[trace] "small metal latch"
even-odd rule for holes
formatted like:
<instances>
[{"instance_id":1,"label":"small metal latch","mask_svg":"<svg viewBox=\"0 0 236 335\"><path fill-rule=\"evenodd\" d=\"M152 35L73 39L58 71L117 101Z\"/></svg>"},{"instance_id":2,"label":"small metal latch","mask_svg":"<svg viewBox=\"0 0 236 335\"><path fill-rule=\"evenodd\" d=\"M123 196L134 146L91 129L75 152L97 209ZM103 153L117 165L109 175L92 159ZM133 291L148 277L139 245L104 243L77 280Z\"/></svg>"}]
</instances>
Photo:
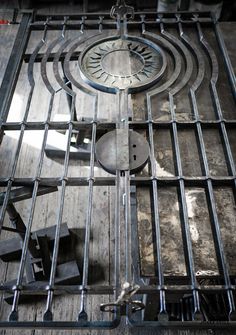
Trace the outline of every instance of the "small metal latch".
<instances>
[{"instance_id":1,"label":"small metal latch","mask_svg":"<svg viewBox=\"0 0 236 335\"><path fill-rule=\"evenodd\" d=\"M140 301L135 300L131 300L132 296L136 294L140 286L136 284L132 286L130 283L126 282L122 285L122 290L116 301L114 302L102 304L100 306L100 310L104 312L108 312L115 313L118 307L120 310L120 314L122 315L126 315L126 307L130 305L132 313L145 309L145 305Z\"/></svg>"}]
</instances>

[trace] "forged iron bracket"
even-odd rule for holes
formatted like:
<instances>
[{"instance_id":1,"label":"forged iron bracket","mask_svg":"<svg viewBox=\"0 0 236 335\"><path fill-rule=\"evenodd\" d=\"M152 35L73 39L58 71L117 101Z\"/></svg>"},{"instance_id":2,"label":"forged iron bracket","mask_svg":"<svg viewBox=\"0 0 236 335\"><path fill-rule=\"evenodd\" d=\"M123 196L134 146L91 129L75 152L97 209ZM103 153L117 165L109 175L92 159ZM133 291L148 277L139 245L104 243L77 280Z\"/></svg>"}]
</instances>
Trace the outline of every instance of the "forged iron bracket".
<instances>
[{"instance_id":1,"label":"forged iron bracket","mask_svg":"<svg viewBox=\"0 0 236 335\"><path fill-rule=\"evenodd\" d=\"M134 17L134 8L131 6L126 5L125 1L123 0L118 0L116 5L112 6L110 14L111 18L116 19L122 19L126 18L129 19L133 19Z\"/></svg>"}]
</instances>

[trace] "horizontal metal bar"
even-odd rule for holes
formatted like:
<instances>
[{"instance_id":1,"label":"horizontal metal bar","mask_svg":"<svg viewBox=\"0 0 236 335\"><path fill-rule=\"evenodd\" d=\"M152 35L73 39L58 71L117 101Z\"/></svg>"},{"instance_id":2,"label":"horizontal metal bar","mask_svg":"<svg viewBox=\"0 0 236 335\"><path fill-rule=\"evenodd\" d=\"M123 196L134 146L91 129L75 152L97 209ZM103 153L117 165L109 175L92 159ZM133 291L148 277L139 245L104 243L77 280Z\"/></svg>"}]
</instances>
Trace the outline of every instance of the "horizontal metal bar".
<instances>
[{"instance_id":1,"label":"horizontal metal bar","mask_svg":"<svg viewBox=\"0 0 236 335\"><path fill-rule=\"evenodd\" d=\"M44 21L49 17L50 17L50 21L55 20L64 20L65 15L68 19L69 21L72 17L74 21L75 20L81 20L82 17L87 18L91 18L95 19L101 17L105 19L110 17L110 11L104 11L106 12L96 13L67 13L50 15L42 13L38 14L36 13L34 18L36 22L37 20ZM208 18L213 22L210 12L195 11L191 12L187 11L169 12L165 12L147 11L136 11L134 14L134 21L137 16L151 16L155 18L156 17L160 15L164 18L172 18L170 17L176 18L176 14L183 18L195 18L196 14L199 17Z\"/></svg>"},{"instance_id":2,"label":"horizontal metal bar","mask_svg":"<svg viewBox=\"0 0 236 335\"><path fill-rule=\"evenodd\" d=\"M81 329L85 328L86 329L111 329L116 328L119 324L119 319L115 319L114 321L10 321L0 322L0 328L4 329L7 328L30 329L58 329L73 330L81 328Z\"/></svg>"},{"instance_id":3,"label":"horizontal metal bar","mask_svg":"<svg viewBox=\"0 0 236 335\"><path fill-rule=\"evenodd\" d=\"M89 178L85 177L72 178L68 177L67 179L66 177L66 182L67 186L88 186L89 182ZM98 177L94 178L94 186L111 186L115 185L115 177ZM60 186L62 183L62 178L58 177L60 178L40 178L39 183L42 186ZM25 186L32 187L33 183L35 182L35 178L15 178L12 183L13 186ZM7 178L0 178L0 186L6 186L9 179Z\"/></svg>"},{"instance_id":4,"label":"horizontal metal bar","mask_svg":"<svg viewBox=\"0 0 236 335\"><path fill-rule=\"evenodd\" d=\"M94 121L73 121L69 122L65 121L66 122L25 122L25 130L44 130L46 125L48 125L48 129L51 130L68 130L71 123L72 127L73 125L73 130L78 130L91 129L92 125L93 125ZM4 130L20 130L21 128L22 122L9 122L7 123L3 123L2 128ZM97 125L98 130L110 130L115 128L116 124L113 122L99 122L98 120Z\"/></svg>"},{"instance_id":5,"label":"horizontal metal bar","mask_svg":"<svg viewBox=\"0 0 236 335\"><path fill-rule=\"evenodd\" d=\"M154 179L158 182L159 186L178 186L179 181L182 180L185 182L186 186L198 186L205 187L208 180L211 180L214 186L233 186L236 180L236 176L225 176L209 177L205 176L193 177L182 176L164 177L154 177L130 177L131 184L139 186L144 185L149 185ZM89 186L89 178L85 177L67 177L66 182L67 186ZM115 186L115 177L94 177L94 186ZM39 185L44 186L60 186L62 183L62 177L56 178L40 178ZM35 178L14 178L12 182L12 186L25 186L32 187L35 181ZM9 178L0 178L0 186L3 187L8 185Z\"/></svg>"},{"instance_id":6,"label":"horizontal metal bar","mask_svg":"<svg viewBox=\"0 0 236 335\"><path fill-rule=\"evenodd\" d=\"M84 329L99 329L103 328L112 329L118 327L120 321L116 320L112 322L106 321L96 321L90 322L81 320L75 322L71 321L47 321L43 322L39 321L34 321L4 322L0 322L0 328L4 328L35 329L62 329L67 330ZM185 322L177 321L157 321L133 322L129 319L130 326L143 328L148 327L153 327L165 329L165 328L182 329L194 328L199 329L236 329L236 322L230 321L232 322L224 321L217 322L209 321L210 322L190 321Z\"/></svg>"},{"instance_id":7,"label":"horizontal metal bar","mask_svg":"<svg viewBox=\"0 0 236 335\"><path fill-rule=\"evenodd\" d=\"M77 51L73 53L70 59L72 61L77 61L79 56L81 52ZM35 62L41 62L44 56L44 53L38 53L34 61ZM52 62L54 59L56 55L56 53L51 53L49 57L47 58L47 62ZM32 54L25 54L23 58L26 63L28 63ZM66 53L67 52L62 52L61 55L59 59L59 61L63 61L65 59Z\"/></svg>"},{"instance_id":8,"label":"horizontal metal bar","mask_svg":"<svg viewBox=\"0 0 236 335\"><path fill-rule=\"evenodd\" d=\"M97 20L97 22L91 21L89 23L89 21L85 24L83 23L83 29L86 30L90 29L93 30L98 30L99 24ZM81 26L82 24L79 22L75 23L68 23L66 26L68 31L71 30L81 30ZM116 27L116 23L113 21L109 20L108 22L103 22L102 27L103 25L103 29L115 29ZM43 22L36 22L31 24L31 30L43 30L44 24ZM61 28L62 24L61 22L57 22L53 23L50 23L48 26L48 30L58 30ZM138 24L137 22L136 26Z\"/></svg>"},{"instance_id":9,"label":"horizontal metal bar","mask_svg":"<svg viewBox=\"0 0 236 335\"><path fill-rule=\"evenodd\" d=\"M193 291L193 287L190 285L177 285L168 285L166 284L161 286L159 285L152 285L142 286L138 289L137 294L159 294L161 290L171 293L190 293ZM27 295L47 295L48 291L48 286L47 282L43 282L37 281L37 284L33 285L21 285L21 293ZM68 294L74 294L79 295L84 291L84 286L80 285L56 285L56 283L53 287L54 293L55 295ZM87 295L111 295L118 289L114 286L96 285L91 286L87 285L89 286L85 286ZM225 292L229 288L224 285L199 285L197 291L204 293L219 293ZM14 290L14 286L4 285L4 284L0 286L0 291L10 293ZM215 279L219 277L213 276L207 276L203 279ZM236 289L235 285L231 285L232 290ZM175 276L175 280L178 280L180 278ZM168 280L168 276L165 276L165 280Z\"/></svg>"},{"instance_id":10,"label":"horizontal metal bar","mask_svg":"<svg viewBox=\"0 0 236 335\"><path fill-rule=\"evenodd\" d=\"M172 26L176 25L177 22L180 22L186 25L194 26L195 25L195 21L191 20L181 20L181 19L178 21L174 19L160 19L157 17L153 20L145 20L145 23L149 28L154 27L163 22L167 25ZM102 23L103 29L115 29L117 25L115 21L109 20L104 20ZM82 25L84 25L84 29L89 29L93 30L98 28L99 23L89 20L88 20ZM81 22L76 22L78 23L69 23L65 26L67 26L67 30L74 30L78 29L78 31L81 27ZM35 22L31 24L31 29L34 30L43 30L44 28L44 23L42 22ZM62 27L62 22L57 22L53 23L53 22L48 25L48 30L58 30ZM141 21L134 21L130 22L127 22L127 27L130 29L134 28L138 28L142 23ZM212 23L212 19L202 18L204 19L199 18L198 20L201 24L205 24L208 25Z\"/></svg>"},{"instance_id":11,"label":"horizontal metal bar","mask_svg":"<svg viewBox=\"0 0 236 335\"><path fill-rule=\"evenodd\" d=\"M217 128L220 124L224 124L230 128L236 127L236 120L219 120L197 121L178 121L129 121L129 127L133 129L140 129L148 127L149 122L150 124L151 122L154 128L169 128L172 124L176 124L178 128L182 129L187 128L193 128L196 124L200 124L204 128ZM44 130L46 124L47 126L48 124L49 130L67 130L72 123L74 130L78 130L87 129L91 128L93 121L84 121L75 121L69 122L65 121L55 122L56 121L48 122L25 122L25 130ZM115 129L117 123L113 122L99 121L98 119L97 124L97 130L108 130ZM23 122L6 122L2 124L2 130L20 130Z\"/></svg>"},{"instance_id":12,"label":"horizontal metal bar","mask_svg":"<svg viewBox=\"0 0 236 335\"><path fill-rule=\"evenodd\" d=\"M190 329L195 328L196 330L203 329L223 329L228 329L232 328L232 329L236 327L236 322L232 321L184 321L186 322L178 321L142 321L140 322L129 319L129 325L135 327L142 328L151 327L151 328L155 327L158 329L166 329L164 328L172 329L172 328L176 330L179 329Z\"/></svg>"}]
</instances>

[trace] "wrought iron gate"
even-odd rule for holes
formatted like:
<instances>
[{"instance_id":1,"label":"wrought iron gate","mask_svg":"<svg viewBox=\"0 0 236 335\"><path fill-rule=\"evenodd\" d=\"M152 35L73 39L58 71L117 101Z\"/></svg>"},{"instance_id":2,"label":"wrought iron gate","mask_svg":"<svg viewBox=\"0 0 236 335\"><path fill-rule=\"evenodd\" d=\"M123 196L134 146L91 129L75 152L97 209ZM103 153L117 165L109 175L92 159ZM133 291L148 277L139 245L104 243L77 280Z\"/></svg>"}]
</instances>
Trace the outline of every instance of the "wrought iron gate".
<instances>
[{"instance_id":1,"label":"wrought iron gate","mask_svg":"<svg viewBox=\"0 0 236 335\"><path fill-rule=\"evenodd\" d=\"M4 134L19 131L12 162L6 160L9 167L7 175L1 175L1 229L19 234L19 238L0 241L0 257L4 262L18 261L17 278L11 281L4 280L0 287L6 301L11 307L8 319L1 319L0 327L69 329L80 328L113 328L119 325L121 317L125 317L131 326L222 328L235 326L235 274L232 269L233 260L228 258L228 243L222 236L222 225L232 224L222 205L222 194L235 201L235 159L233 137L235 118L230 106L235 105L236 89L235 77L219 27L209 13L134 13L133 8L120 3L112 8L111 14L57 15L48 16L24 12L0 90L1 111L1 139L4 146ZM89 284L90 260L90 247L93 212L96 204L94 198L95 188L109 187L114 197L114 217L107 217L106 225L111 219L114 230L110 243L113 263L109 283L105 285ZM82 268L73 260L58 264L59 251L66 253L66 244L70 243L71 233L63 222L63 213L67 189L86 188L86 212ZM38 130L42 136L35 175L17 176L16 172L25 134L30 131L31 141ZM33 232L33 222L41 219L34 216L38 196L59 193L59 204L56 225ZM68 294L80 302L80 308L74 320L56 320L54 302L60 294ZM29 119L35 92L41 80L47 91L47 109L43 121ZM9 119L9 111L16 102L14 98L19 77L27 69L27 81L26 87L27 97L22 118L18 120L17 111ZM20 311L22 302L29 297L31 301L40 295L45 304L41 320L25 320ZM64 159L60 177L42 177L43 166L46 155L50 159ZM62 121L52 119L55 102L59 93L67 97L63 103L69 107L69 118ZM88 175L69 176L70 159L89 162ZM103 107L112 106L111 119L98 116L99 93L114 101ZM27 222L23 222L13 203L31 198ZM197 221L202 227L197 229L190 214L193 195L195 202L199 201ZM58 133L65 137L65 146L49 145L48 138L51 131L55 139ZM34 33L41 31L41 37L33 50L28 47L31 37L35 42ZM87 303L91 296L104 296L104 302L99 304ZM81 94L86 95L90 109L81 107ZM205 258L200 267L195 265L201 248ZM194 233L201 234L203 246L198 249ZM188 157L184 146L191 147L192 156ZM209 224L206 237L204 225L206 216ZM53 39L48 38L50 32L56 33ZM14 228L6 224L8 217ZM171 263L172 271L168 270L167 262ZM98 317L91 317L91 309ZM224 59L224 68L218 65ZM160 142L166 149L160 149ZM219 157L217 162L211 157Z\"/></svg>"}]
</instances>

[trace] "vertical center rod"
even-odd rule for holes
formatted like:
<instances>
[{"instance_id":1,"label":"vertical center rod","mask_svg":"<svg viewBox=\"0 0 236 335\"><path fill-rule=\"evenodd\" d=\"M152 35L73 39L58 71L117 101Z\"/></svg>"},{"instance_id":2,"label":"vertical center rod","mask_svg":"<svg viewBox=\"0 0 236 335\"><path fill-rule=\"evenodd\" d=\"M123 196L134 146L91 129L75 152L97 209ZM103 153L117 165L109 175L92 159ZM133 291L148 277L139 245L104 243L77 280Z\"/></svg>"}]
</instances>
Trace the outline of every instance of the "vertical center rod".
<instances>
[{"instance_id":1,"label":"vertical center rod","mask_svg":"<svg viewBox=\"0 0 236 335\"><path fill-rule=\"evenodd\" d=\"M125 167L124 171L117 171L117 176L119 183L117 181L117 187L120 187L120 195L122 198L123 209L118 210L123 212L121 218L124 218L124 262L125 266L120 268L121 269L120 278L122 282L127 282L131 284L132 280L131 271L131 214L130 191L130 182L129 159L129 121L128 98L128 90L119 90L117 93L118 101L117 130L122 130L122 135L123 137L120 150L122 150L123 154L122 156L125 160ZM118 148L120 143L118 143L117 143ZM122 231L121 223L120 226Z\"/></svg>"},{"instance_id":2,"label":"vertical center rod","mask_svg":"<svg viewBox=\"0 0 236 335\"><path fill-rule=\"evenodd\" d=\"M131 279L131 275L130 271L131 267L130 262L130 230L131 226L130 205L130 173L127 167L126 171L121 172L122 177L121 184L122 190L121 194L123 194L124 215L125 223L125 280L129 283ZM123 149L121 150L129 151L129 125L128 122L129 118L128 107L128 90L121 90L118 92L119 102L118 111L117 128L123 130L122 135L123 133ZM125 155L127 159L127 165L129 165L129 153L128 151L128 155Z\"/></svg>"}]
</instances>

